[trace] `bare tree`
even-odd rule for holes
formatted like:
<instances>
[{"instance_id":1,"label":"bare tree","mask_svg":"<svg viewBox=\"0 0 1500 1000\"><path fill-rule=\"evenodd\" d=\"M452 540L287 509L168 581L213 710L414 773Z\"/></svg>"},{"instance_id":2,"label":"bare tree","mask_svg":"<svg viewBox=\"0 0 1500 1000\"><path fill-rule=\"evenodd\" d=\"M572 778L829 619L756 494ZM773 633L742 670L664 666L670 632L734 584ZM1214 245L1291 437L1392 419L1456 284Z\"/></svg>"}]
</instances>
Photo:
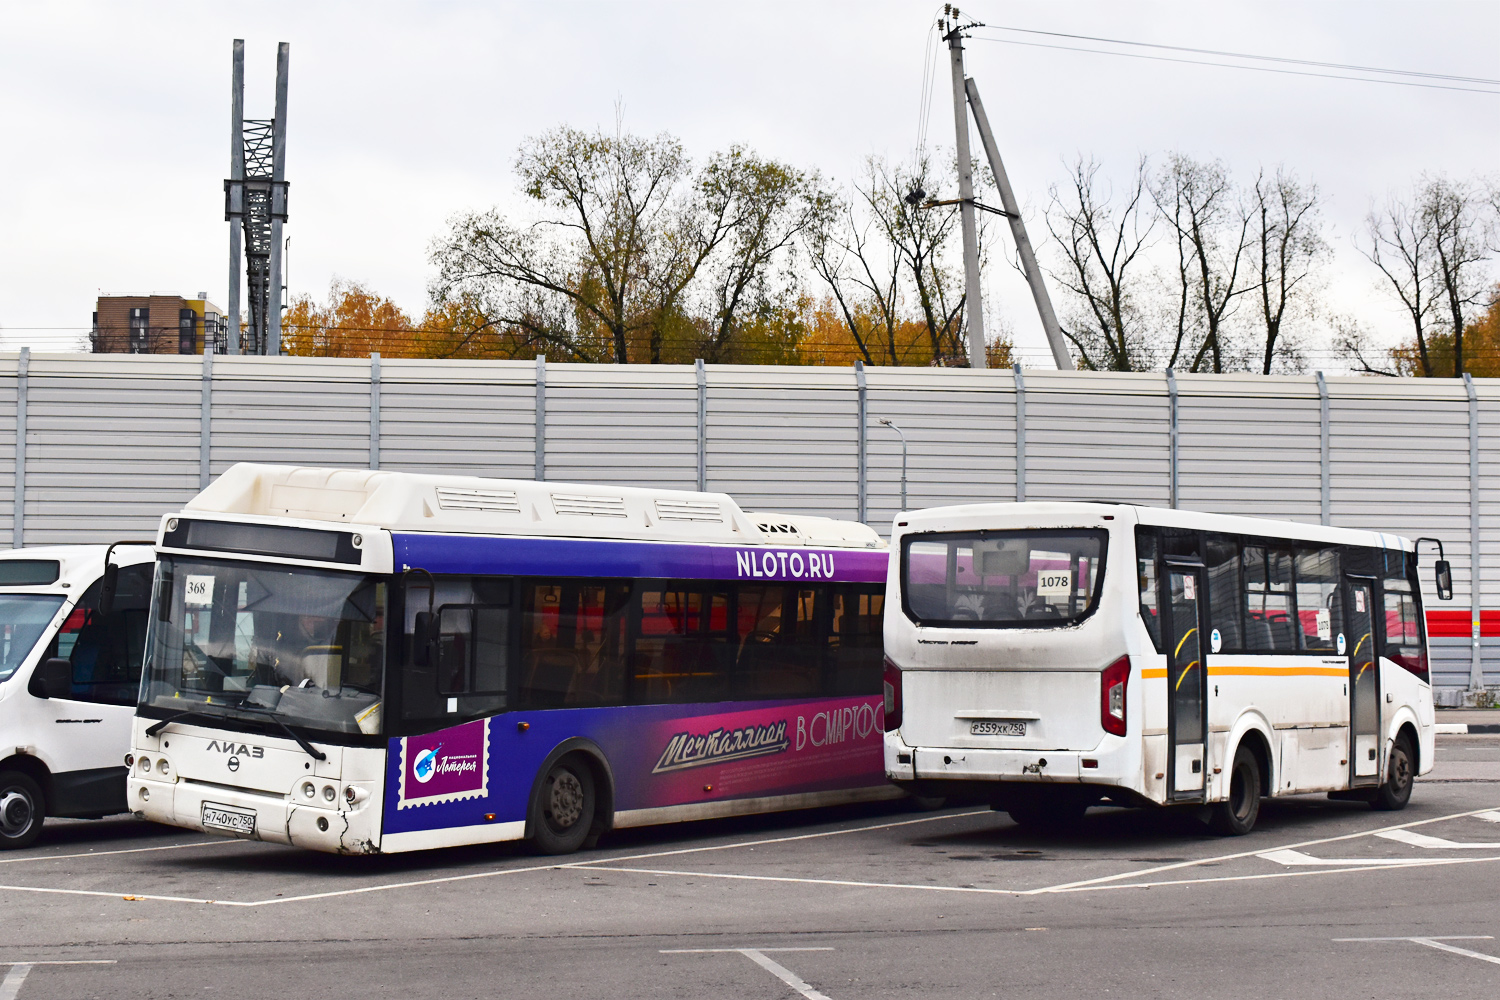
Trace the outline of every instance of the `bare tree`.
<instances>
[{"instance_id":1,"label":"bare tree","mask_svg":"<svg viewBox=\"0 0 1500 1000\"><path fill-rule=\"evenodd\" d=\"M1323 235L1319 207L1319 192L1316 184L1305 184L1284 168L1278 168L1273 178L1259 173L1253 187L1252 220L1253 264L1264 334L1261 373L1270 374L1278 355L1291 356L1285 336L1288 317L1306 306L1305 294L1330 250Z\"/></svg>"},{"instance_id":2,"label":"bare tree","mask_svg":"<svg viewBox=\"0 0 1500 1000\"><path fill-rule=\"evenodd\" d=\"M1430 217L1419 207L1391 196L1382 210L1370 212L1365 225L1370 247L1360 250L1380 271L1405 310L1411 322L1421 375L1429 378L1435 374L1428 338L1438 281L1433 268L1435 238Z\"/></svg>"},{"instance_id":3,"label":"bare tree","mask_svg":"<svg viewBox=\"0 0 1500 1000\"><path fill-rule=\"evenodd\" d=\"M1146 261L1142 255L1149 247L1155 220L1147 200L1147 161L1142 157L1132 183L1116 206L1110 192L1100 192L1097 161L1080 158L1074 162L1070 178L1071 190L1063 197L1054 184L1046 220L1051 237L1060 245L1067 266L1052 277L1078 300L1077 316L1064 333L1077 351L1083 368L1123 371L1148 370L1151 366L1148 335L1141 314Z\"/></svg>"},{"instance_id":4,"label":"bare tree","mask_svg":"<svg viewBox=\"0 0 1500 1000\"><path fill-rule=\"evenodd\" d=\"M1221 162L1201 163L1181 154L1172 155L1160 173L1153 194L1156 205L1176 236L1183 318L1169 364L1174 367L1184 346L1190 302L1202 323L1202 334L1189 370L1222 373L1234 359L1226 340L1226 322L1239 299L1248 289L1241 276L1250 242L1251 214L1242 210L1232 181Z\"/></svg>"},{"instance_id":5,"label":"bare tree","mask_svg":"<svg viewBox=\"0 0 1500 1000\"><path fill-rule=\"evenodd\" d=\"M1465 370L1463 337L1469 314L1474 308L1481 306L1489 286L1481 269L1488 256L1479 196L1471 183L1451 181L1441 176L1424 180L1419 203L1432 234L1431 242L1438 288L1450 326L1453 345L1453 377L1460 377Z\"/></svg>"}]
</instances>

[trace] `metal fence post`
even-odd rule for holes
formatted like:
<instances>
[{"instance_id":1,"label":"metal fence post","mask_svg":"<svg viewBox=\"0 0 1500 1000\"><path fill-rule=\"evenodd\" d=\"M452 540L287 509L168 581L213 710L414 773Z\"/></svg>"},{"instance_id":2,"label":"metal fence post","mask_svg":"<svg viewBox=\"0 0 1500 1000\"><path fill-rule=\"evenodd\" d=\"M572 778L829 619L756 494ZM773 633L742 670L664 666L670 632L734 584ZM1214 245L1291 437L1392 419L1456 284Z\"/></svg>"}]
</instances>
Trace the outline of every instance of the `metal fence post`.
<instances>
[{"instance_id":1,"label":"metal fence post","mask_svg":"<svg viewBox=\"0 0 1500 1000\"><path fill-rule=\"evenodd\" d=\"M1484 690L1483 666L1481 652L1481 587L1479 461L1479 416L1477 390L1470 374L1465 371L1463 378L1468 400L1469 473L1470 582L1471 604L1471 655L1469 691L1476 694Z\"/></svg>"},{"instance_id":2,"label":"metal fence post","mask_svg":"<svg viewBox=\"0 0 1500 1000\"><path fill-rule=\"evenodd\" d=\"M211 474L211 450L212 438L211 429L212 407L213 354L212 344L206 343L202 363L200 404L201 402L200 425L199 488L204 489L209 485Z\"/></svg>"},{"instance_id":3,"label":"metal fence post","mask_svg":"<svg viewBox=\"0 0 1500 1000\"><path fill-rule=\"evenodd\" d=\"M1015 398L1015 465L1016 479L1015 498L1017 502L1024 502L1026 498L1026 426L1025 385L1022 365L1019 361L1013 365Z\"/></svg>"},{"instance_id":4,"label":"metal fence post","mask_svg":"<svg viewBox=\"0 0 1500 1000\"><path fill-rule=\"evenodd\" d=\"M1329 393L1324 372L1320 370L1315 374L1320 400L1320 466L1321 470L1320 499L1321 523L1325 525L1331 525L1331 477L1330 454L1330 402Z\"/></svg>"},{"instance_id":5,"label":"metal fence post","mask_svg":"<svg viewBox=\"0 0 1500 1000\"><path fill-rule=\"evenodd\" d=\"M369 468L377 471L380 467L380 408L381 386L381 358L379 352L370 352L370 363L369 413L370 419L369 446Z\"/></svg>"},{"instance_id":6,"label":"metal fence post","mask_svg":"<svg viewBox=\"0 0 1500 1000\"><path fill-rule=\"evenodd\" d=\"M706 370L703 359L695 359L695 369L697 392L697 489L701 492L707 491L706 459L707 443L706 432L707 398Z\"/></svg>"},{"instance_id":7,"label":"metal fence post","mask_svg":"<svg viewBox=\"0 0 1500 1000\"><path fill-rule=\"evenodd\" d=\"M856 360L854 364L857 387L857 475L858 481L857 520L864 524L867 520L868 508L868 492L867 383L863 360Z\"/></svg>"},{"instance_id":8,"label":"metal fence post","mask_svg":"<svg viewBox=\"0 0 1500 1000\"><path fill-rule=\"evenodd\" d=\"M13 482L13 523L12 540L13 548L21 548L24 544L24 528L26 489L25 477L26 469L27 406L30 349L23 346L20 350L17 366L16 409L15 413L16 435Z\"/></svg>"},{"instance_id":9,"label":"metal fence post","mask_svg":"<svg viewBox=\"0 0 1500 1000\"><path fill-rule=\"evenodd\" d=\"M1175 370L1169 367L1166 372L1169 408L1169 506L1174 509L1179 506L1179 404L1178 389L1175 377Z\"/></svg>"},{"instance_id":10,"label":"metal fence post","mask_svg":"<svg viewBox=\"0 0 1500 1000\"><path fill-rule=\"evenodd\" d=\"M536 359L535 392L535 413L534 480L539 481L545 480L545 411L546 360L544 355L538 355Z\"/></svg>"}]
</instances>

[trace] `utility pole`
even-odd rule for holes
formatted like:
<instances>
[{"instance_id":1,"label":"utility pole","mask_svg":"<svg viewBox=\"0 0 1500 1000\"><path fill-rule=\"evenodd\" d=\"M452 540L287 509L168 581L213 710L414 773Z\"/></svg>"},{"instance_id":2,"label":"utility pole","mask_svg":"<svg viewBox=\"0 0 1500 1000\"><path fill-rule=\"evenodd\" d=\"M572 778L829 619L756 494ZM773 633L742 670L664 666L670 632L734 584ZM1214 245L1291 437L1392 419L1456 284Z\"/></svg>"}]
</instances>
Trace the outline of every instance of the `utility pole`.
<instances>
[{"instance_id":1,"label":"utility pole","mask_svg":"<svg viewBox=\"0 0 1500 1000\"><path fill-rule=\"evenodd\" d=\"M964 253L971 361L972 367L985 368L983 324L975 214L976 208L1003 216L1008 220L1019 258L1058 369L1075 369L1063 336L988 121L975 81L964 76L962 41L965 31L982 25L975 21L961 23L959 9L945 4L943 17L938 23L943 39L949 43L952 69L959 180L959 197ZM972 111L1003 205L999 210L979 203L974 199L968 130L968 111ZM920 207L928 208L955 203L954 201L928 201ZM910 200L920 198L920 190Z\"/></svg>"},{"instance_id":2,"label":"utility pole","mask_svg":"<svg viewBox=\"0 0 1500 1000\"><path fill-rule=\"evenodd\" d=\"M1074 370L1074 365L1070 356L1039 268L1015 198L990 127L975 81L970 77L965 84L968 101L998 188L1004 214L1008 220L1022 268L1029 285L1058 370Z\"/></svg>"},{"instance_id":3,"label":"utility pole","mask_svg":"<svg viewBox=\"0 0 1500 1000\"><path fill-rule=\"evenodd\" d=\"M287 219L288 184L285 179L286 130L289 45L281 42L278 47L275 115L273 119L247 119L243 117L243 40L234 40L232 100L232 140L230 177L225 181L225 219L231 223L230 353L238 353L239 261L242 235L249 316L248 342L244 351L253 354L279 354L283 284L281 265L283 225Z\"/></svg>"},{"instance_id":4,"label":"utility pole","mask_svg":"<svg viewBox=\"0 0 1500 1000\"><path fill-rule=\"evenodd\" d=\"M959 200L964 260L969 349L971 368L987 368L977 235L965 89L965 76L963 60L963 30L958 21L958 10L952 9L953 21L939 24L952 26L943 37L949 44L955 119L957 164L959 183Z\"/></svg>"}]
</instances>

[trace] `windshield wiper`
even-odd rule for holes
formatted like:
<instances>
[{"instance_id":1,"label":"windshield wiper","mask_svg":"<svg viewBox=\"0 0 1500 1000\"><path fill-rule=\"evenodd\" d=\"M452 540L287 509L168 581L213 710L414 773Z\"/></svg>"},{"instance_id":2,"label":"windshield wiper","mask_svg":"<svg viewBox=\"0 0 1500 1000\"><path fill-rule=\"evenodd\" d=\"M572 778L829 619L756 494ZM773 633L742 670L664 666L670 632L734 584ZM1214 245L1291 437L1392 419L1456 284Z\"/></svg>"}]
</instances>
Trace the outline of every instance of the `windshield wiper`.
<instances>
[{"instance_id":1,"label":"windshield wiper","mask_svg":"<svg viewBox=\"0 0 1500 1000\"><path fill-rule=\"evenodd\" d=\"M327 759L327 754L319 750L303 737L298 734L289 726L271 709L255 708L247 707L242 704L236 707L238 711L249 712L266 716L269 720L278 726L289 736L296 741L303 750L316 760L321 762Z\"/></svg>"},{"instance_id":2,"label":"windshield wiper","mask_svg":"<svg viewBox=\"0 0 1500 1000\"><path fill-rule=\"evenodd\" d=\"M155 723L146 729L144 735L148 737L154 737L164 728L171 723L189 717L196 717L216 721L223 721L226 716L216 713L205 712L199 707L178 712Z\"/></svg>"}]
</instances>

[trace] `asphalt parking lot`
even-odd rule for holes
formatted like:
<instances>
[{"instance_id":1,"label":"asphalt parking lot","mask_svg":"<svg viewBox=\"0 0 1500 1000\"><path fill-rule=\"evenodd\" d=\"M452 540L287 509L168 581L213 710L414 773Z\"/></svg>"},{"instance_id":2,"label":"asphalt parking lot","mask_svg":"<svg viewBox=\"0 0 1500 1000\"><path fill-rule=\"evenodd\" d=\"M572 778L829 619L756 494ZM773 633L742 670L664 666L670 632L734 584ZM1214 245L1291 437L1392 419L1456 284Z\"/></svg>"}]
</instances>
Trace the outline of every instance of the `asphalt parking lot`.
<instances>
[{"instance_id":1,"label":"asphalt parking lot","mask_svg":"<svg viewBox=\"0 0 1500 1000\"><path fill-rule=\"evenodd\" d=\"M1001 814L973 807L918 813L902 806L854 808L620 832L591 852L556 859L536 857L517 845L369 858L337 858L257 843L212 839L123 819L56 824L32 850L1 856L0 1000L93 997L706 997L935 997L1099 995L1326 997L1495 995L1500 978L1500 736L1442 736L1439 772L1418 785L1409 809L1391 814L1311 796L1265 803L1256 832L1234 840L1207 836L1191 816L1154 811L1092 810L1076 833L1050 839L1026 833Z\"/></svg>"}]
</instances>

